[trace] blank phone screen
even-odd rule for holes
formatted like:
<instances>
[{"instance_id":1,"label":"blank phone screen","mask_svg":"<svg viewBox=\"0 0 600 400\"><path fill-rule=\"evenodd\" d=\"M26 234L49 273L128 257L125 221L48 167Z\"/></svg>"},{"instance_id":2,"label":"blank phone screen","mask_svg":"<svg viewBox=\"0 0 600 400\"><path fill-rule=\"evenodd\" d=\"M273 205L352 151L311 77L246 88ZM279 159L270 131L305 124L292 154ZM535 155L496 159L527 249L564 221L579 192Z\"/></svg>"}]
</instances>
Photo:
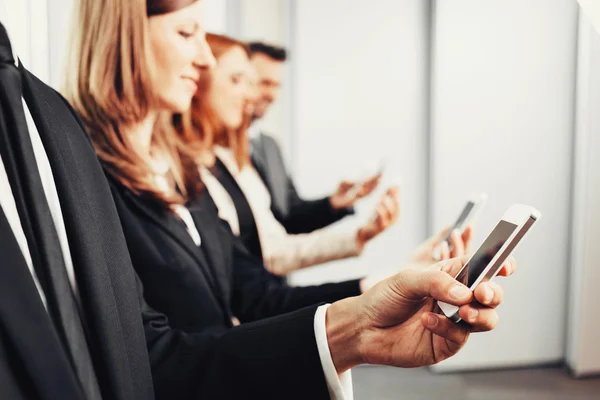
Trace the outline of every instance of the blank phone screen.
<instances>
[{"instance_id":1,"label":"blank phone screen","mask_svg":"<svg viewBox=\"0 0 600 400\"><path fill-rule=\"evenodd\" d=\"M462 225L465 221L473 209L476 203L469 201L465 206L454 226L453 229L456 229Z\"/></svg>"},{"instance_id":2,"label":"blank phone screen","mask_svg":"<svg viewBox=\"0 0 600 400\"><path fill-rule=\"evenodd\" d=\"M475 206L475 202L469 201L465 206L462 211L457 220L448 233L447 238L446 236L445 241L449 243L450 241L450 236L454 230L460 228L466 220Z\"/></svg>"},{"instance_id":3,"label":"blank phone screen","mask_svg":"<svg viewBox=\"0 0 600 400\"><path fill-rule=\"evenodd\" d=\"M455 278L465 285L471 287L505 243L518 226L502 220L497 225L467 264L463 268Z\"/></svg>"}]
</instances>

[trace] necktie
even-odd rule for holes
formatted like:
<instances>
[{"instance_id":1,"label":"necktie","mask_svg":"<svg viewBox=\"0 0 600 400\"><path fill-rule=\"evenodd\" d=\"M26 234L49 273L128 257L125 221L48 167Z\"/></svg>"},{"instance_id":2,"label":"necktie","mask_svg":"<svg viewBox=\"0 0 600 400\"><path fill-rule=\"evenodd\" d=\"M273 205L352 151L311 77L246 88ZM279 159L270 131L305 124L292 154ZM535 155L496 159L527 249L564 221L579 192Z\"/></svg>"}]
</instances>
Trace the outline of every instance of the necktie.
<instances>
[{"instance_id":1,"label":"necktie","mask_svg":"<svg viewBox=\"0 0 600 400\"><path fill-rule=\"evenodd\" d=\"M58 237L42 184L28 130L22 102L22 86L20 73L14 64L9 40L4 28L0 23L0 150L11 186L21 221L32 255L33 264L47 299L49 313L69 355L87 400L101 400L101 394L95 373L81 315L69 281Z\"/></svg>"}]
</instances>

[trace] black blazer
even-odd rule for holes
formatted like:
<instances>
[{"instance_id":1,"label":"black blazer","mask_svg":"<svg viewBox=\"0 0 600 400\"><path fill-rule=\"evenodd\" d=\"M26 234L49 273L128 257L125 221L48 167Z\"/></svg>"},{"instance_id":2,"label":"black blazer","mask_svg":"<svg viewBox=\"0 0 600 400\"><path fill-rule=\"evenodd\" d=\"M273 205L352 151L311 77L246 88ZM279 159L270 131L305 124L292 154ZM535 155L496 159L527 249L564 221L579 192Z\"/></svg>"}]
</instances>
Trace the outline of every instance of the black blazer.
<instances>
[{"instance_id":1,"label":"black blazer","mask_svg":"<svg viewBox=\"0 0 600 400\"><path fill-rule=\"evenodd\" d=\"M84 313L93 334L90 338L90 350L103 397L107 399L153 399L153 389L135 275L130 263L115 206L101 168L89 139L82 129L75 115L62 97L22 67L18 70L22 79L23 95L30 110L51 165L62 209ZM0 208L0 267L2 274L0 281L0 399L83 399L82 395L66 354L63 350L31 277L24 259L4 214ZM0 129L11 129L2 122Z\"/></svg>"},{"instance_id":2,"label":"black blazer","mask_svg":"<svg viewBox=\"0 0 600 400\"><path fill-rule=\"evenodd\" d=\"M316 200L304 200L298 194L291 176L287 172L281 151L276 141L268 135L262 134L257 138L252 140L252 162L269 191L272 200L271 207L273 214L290 234L308 233L327 226L345 217L354 213L353 208L338 210L332 208L328 197Z\"/></svg>"},{"instance_id":3,"label":"black blazer","mask_svg":"<svg viewBox=\"0 0 600 400\"><path fill-rule=\"evenodd\" d=\"M85 316L91 328L90 343L92 357L103 396L107 400L150 400L154 398L153 381L165 385L157 397L187 399L280 398L286 389L293 388L293 392L286 392L288 398L307 399L327 398L328 394L315 342L313 323L316 306L220 332L212 331L190 334L172 328L165 316L154 311L145 303L139 281L132 266L124 235L109 187L89 139L72 110L61 96L26 70L21 68L24 95L49 158L62 208ZM83 399L76 379L41 301L18 245L0 208L0 246L2 278L0 282L0 398L13 400L30 399ZM0 123L0 129L7 129L4 123Z\"/></svg>"},{"instance_id":4,"label":"black blazer","mask_svg":"<svg viewBox=\"0 0 600 400\"><path fill-rule=\"evenodd\" d=\"M231 231L228 224L219 218L217 208L206 190L190 209L201 238L201 247L196 246L182 221L173 214L162 207L137 196L113 179L109 178L134 267L143 283L146 301L150 306L168 317L171 327L187 332L209 332L224 333L232 328L231 318L235 316L242 322L249 322L271 317L323 302L333 302L343 298L361 294L358 280L307 287L289 287L278 278L266 271L261 261L249 254L238 238ZM155 373L155 387L158 397L168 397L172 392L172 380ZM280 341L285 342L286 338L281 336ZM259 361L248 359L249 363Z\"/></svg>"}]
</instances>

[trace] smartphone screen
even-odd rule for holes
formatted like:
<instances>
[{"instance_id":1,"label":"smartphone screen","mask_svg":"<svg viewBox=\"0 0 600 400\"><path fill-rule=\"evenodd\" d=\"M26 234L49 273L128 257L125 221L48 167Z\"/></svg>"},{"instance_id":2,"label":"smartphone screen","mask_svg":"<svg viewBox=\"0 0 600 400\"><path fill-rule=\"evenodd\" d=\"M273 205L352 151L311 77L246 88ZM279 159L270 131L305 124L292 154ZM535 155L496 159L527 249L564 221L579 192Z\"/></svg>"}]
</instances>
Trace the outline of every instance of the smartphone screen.
<instances>
[{"instance_id":1,"label":"smartphone screen","mask_svg":"<svg viewBox=\"0 0 600 400\"><path fill-rule=\"evenodd\" d=\"M517 228L517 225L502 220L497 225L467 264L463 268L455 278L468 287L472 286L483 272L490 262Z\"/></svg>"},{"instance_id":2,"label":"smartphone screen","mask_svg":"<svg viewBox=\"0 0 600 400\"><path fill-rule=\"evenodd\" d=\"M459 229L464 223L474 208L475 207L475 203L471 201L468 201L458 218L450 230L446 238L445 239L446 242L450 243L450 236L452 232L456 229Z\"/></svg>"}]
</instances>

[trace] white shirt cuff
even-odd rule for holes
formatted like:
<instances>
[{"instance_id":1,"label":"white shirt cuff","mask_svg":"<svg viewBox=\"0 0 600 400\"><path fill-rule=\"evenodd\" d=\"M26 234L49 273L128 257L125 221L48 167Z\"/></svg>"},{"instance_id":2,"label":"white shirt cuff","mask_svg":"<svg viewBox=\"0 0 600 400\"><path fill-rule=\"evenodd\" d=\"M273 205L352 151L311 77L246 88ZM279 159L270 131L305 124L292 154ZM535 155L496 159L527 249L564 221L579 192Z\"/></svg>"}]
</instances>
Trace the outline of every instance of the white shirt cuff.
<instances>
[{"instance_id":1,"label":"white shirt cuff","mask_svg":"<svg viewBox=\"0 0 600 400\"><path fill-rule=\"evenodd\" d=\"M327 338L326 327L326 312L329 304L319 306L315 314L314 325L315 336L319 355L331 400L353 400L353 391L351 369L339 375L336 370L330 352Z\"/></svg>"}]
</instances>

